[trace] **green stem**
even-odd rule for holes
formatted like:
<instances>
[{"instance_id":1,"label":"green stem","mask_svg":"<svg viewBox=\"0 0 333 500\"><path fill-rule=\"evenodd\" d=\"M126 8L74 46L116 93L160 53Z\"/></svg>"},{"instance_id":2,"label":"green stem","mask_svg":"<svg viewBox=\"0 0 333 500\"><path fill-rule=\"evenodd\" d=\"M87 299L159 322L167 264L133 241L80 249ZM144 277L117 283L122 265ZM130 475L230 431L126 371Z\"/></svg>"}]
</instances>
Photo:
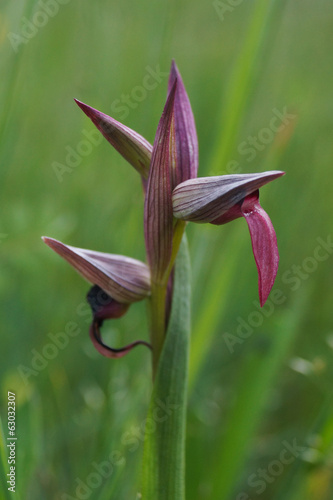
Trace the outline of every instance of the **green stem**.
<instances>
[{"instance_id":1,"label":"green stem","mask_svg":"<svg viewBox=\"0 0 333 500\"><path fill-rule=\"evenodd\" d=\"M152 283L152 288L150 302L150 306L151 340L153 352L153 356L152 360L153 364L153 379L155 379L157 369L165 338L166 318L166 300L168 281L176 259L183 236L186 225L186 222L180 220L176 220L174 230L172 252L169 264L161 283Z\"/></svg>"},{"instance_id":2,"label":"green stem","mask_svg":"<svg viewBox=\"0 0 333 500\"><path fill-rule=\"evenodd\" d=\"M156 373L147 420L149 424L149 430L145 436L143 465L142 500L185 500L185 441L187 394L188 360L190 329L190 288L189 259L186 240L184 236L175 265L174 289L170 319L167 332Z\"/></svg>"},{"instance_id":3,"label":"green stem","mask_svg":"<svg viewBox=\"0 0 333 500\"><path fill-rule=\"evenodd\" d=\"M153 371L153 380L155 377L165 337L165 304L166 300L167 284L157 284L153 285L150 302L151 330L152 355Z\"/></svg>"},{"instance_id":4,"label":"green stem","mask_svg":"<svg viewBox=\"0 0 333 500\"><path fill-rule=\"evenodd\" d=\"M186 226L186 222L182 220L178 220L174 218L175 224L174 222L173 241L172 248L172 252L169 264L165 274L165 282L168 282L169 277L172 270L174 266L176 258L177 257L180 246L184 233L185 228Z\"/></svg>"}]
</instances>

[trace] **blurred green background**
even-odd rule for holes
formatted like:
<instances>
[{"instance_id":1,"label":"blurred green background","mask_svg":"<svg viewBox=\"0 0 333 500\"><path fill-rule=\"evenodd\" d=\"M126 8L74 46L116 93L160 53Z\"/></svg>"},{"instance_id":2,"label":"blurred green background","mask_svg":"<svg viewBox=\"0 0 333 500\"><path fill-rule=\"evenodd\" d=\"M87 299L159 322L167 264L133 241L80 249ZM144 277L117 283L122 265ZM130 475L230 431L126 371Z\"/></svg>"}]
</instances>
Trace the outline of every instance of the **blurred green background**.
<instances>
[{"instance_id":1,"label":"blurred green background","mask_svg":"<svg viewBox=\"0 0 333 500\"><path fill-rule=\"evenodd\" d=\"M277 233L281 262L273 294L261 313L258 306L257 277L248 230L243 219L222 227L188 226L193 276L193 320L187 438L187 498L200 500L307 499L327 500L333 497L333 336L332 313L333 250L332 246L333 70L333 6L330 0L226 1L150 1L1 0L0 23L0 167L1 418L7 438L7 390L17 393L17 499L65 499L134 500L139 498L144 421L151 389L149 352L140 347L122 360L104 359L93 350L88 334L90 316L84 304L89 286L39 239L44 234L73 245L145 259L143 235L143 205L139 175L104 141L99 141L92 124L73 101L74 96L125 123L152 142L165 99L170 61L175 57L190 97L198 129L201 175L283 169L288 175L261 190L261 203L271 217ZM105 326L105 339L116 346L147 336L144 302L135 304L124 318ZM2 447L1 498L12 498L4 485L8 467Z\"/></svg>"}]
</instances>

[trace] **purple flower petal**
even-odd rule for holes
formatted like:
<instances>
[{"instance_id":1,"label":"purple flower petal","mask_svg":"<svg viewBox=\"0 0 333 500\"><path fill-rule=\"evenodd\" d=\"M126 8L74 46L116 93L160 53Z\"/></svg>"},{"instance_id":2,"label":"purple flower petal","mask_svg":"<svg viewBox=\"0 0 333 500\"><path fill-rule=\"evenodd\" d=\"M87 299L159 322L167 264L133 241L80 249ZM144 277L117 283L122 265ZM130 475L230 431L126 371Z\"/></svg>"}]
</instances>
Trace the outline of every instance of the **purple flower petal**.
<instances>
[{"instance_id":1,"label":"purple flower petal","mask_svg":"<svg viewBox=\"0 0 333 500\"><path fill-rule=\"evenodd\" d=\"M44 242L70 264L88 281L93 284L97 285L118 302L123 303L130 303L141 300L150 295L150 275L148 267L142 262L123 256L87 250L66 245L52 238L43 237Z\"/></svg>"},{"instance_id":2,"label":"purple flower petal","mask_svg":"<svg viewBox=\"0 0 333 500\"><path fill-rule=\"evenodd\" d=\"M145 179L148 178L152 151L152 145L139 134L107 115L75 99L75 101L78 105L91 120L98 129L108 141Z\"/></svg>"},{"instance_id":3,"label":"purple flower petal","mask_svg":"<svg viewBox=\"0 0 333 500\"><path fill-rule=\"evenodd\" d=\"M230 213L244 198L264 185L284 174L284 172L278 171L270 171L268 172L253 174L229 175L205 177L188 180L178 185L173 192L173 212L175 217L183 220L197 222L210 222L214 224L222 224L231 220L237 216L241 216L240 211L238 214Z\"/></svg>"},{"instance_id":4,"label":"purple flower petal","mask_svg":"<svg viewBox=\"0 0 333 500\"><path fill-rule=\"evenodd\" d=\"M169 93L177 79L177 88L175 98L174 110L175 120L175 131L177 166L173 170L173 180L172 184L173 188L178 184L186 180L197 177L198 167L198 142L194 118L189 99L180 74L175 62L173 60L171 68L168 85Z\"/></svg>"},{"instance_id":5,"label":"purple flower petal","mask_svg":"<svg viewBox=\"0 0 333 500\"><path fill-rule=\"evenodd\" d=\"M267 214L261 207L258 200L260 187L284 174L284 172L275 171L255 174L230 175L215 177L199 178L186 181L176 187L173 192L173 200L174 216L181 219L197 222L209 222L215 225L224 224L242 216L245 216L250 232L253 251L258 271L259 281L259 295L261 307L265 303L272 287L277 273L279 258L275 232L272 224Z\"/></svg>"},{"instance_id":6,"label":"purple flower petal","mask_svg":"<svg viewBox=\"0 0 333 500\"><path fill-rule=\"evenodd\" d=\"M270 219L266 212L260 206L257 192L245 198L242 204L241 209L242 213L246 220L249 228L251 237L253 252L258 271L259 298L261 306L264 305L274 284L278 268L279 258L276 235L274 228Z\"/></svg>"},{"instance_id":7,"label":"purple flower petal","mask_svg":"<svg viewBox=\"0 0 333 500\"><path fill-rule=\"evenodd\" d=\"M173 230L172 193L171 182L171 173L175 160L174 117L174 105L177 82L176 80L169 95L161 118L158 127L154 143L144 209L145 240L148 260L151 272L152 281L158 282L162 280L171 258Z\"/></svg>"}]
</instances>

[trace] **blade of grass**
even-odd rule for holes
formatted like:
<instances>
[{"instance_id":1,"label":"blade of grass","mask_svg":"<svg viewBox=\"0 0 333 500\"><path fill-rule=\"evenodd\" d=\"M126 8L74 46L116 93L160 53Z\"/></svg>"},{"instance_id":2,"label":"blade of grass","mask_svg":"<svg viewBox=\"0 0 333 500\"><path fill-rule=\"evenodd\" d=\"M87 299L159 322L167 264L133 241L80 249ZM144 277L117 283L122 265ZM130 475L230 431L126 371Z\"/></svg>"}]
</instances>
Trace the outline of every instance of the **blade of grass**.
<instances>
[{"instance_id":1,"label":"blade of grass","mask_svg":"<svg viewBox=\"0 0 333 500\"><path fill-rule=\"evenodd\" d=\"M237 398L235 403L229 414L226 432L217 448L219 452L214 459L215 469L214 480L216 497L222 500L227 500L237 484L238 477L243 465L250 446L256 432L263 413L267 405L271 389L274 385L281 366L285 359L292 344L298 333L298 327L303 315L304 311L308 306L308 294L299 294L298 300L294 306L293 310L288 310L276 324L270 336L271 343L267 353L250 353L239 376L239 386L236 390Z\"/></svg>"},{"instance_id":2,"label":"blade of grass","mask_svg":"<svg viewBox=\"0 0 333 500\"><path fill-rule=\"evenodd\" d=\"M227 97L223 102L224 106L220 113L219 125L217 129L219 132L216 139L216 146L213 150L211 165L212 169L224 168L231 156L236 146L238 138L238 133L245 111L254 95L253 88L261 72L264 68L263 60L264 52L270 49L272 39L275 32L272 28L273 23L278 26L279 14L281 14L286 3L284 0L272 0L265 2L259 1L255 2L253 14L251 21L244 43L243 50L241 50L239 57L235 64L226 93Z\"/></svg>"},{"instance_id":3,"label":"blade of grass","mask_svg":"<svg viewBox=\"0 0 333 500\"><path fill-rule=\"evenodd\" d=\"M0 122L0 149L1 151L1 146L4 142L8 120L11 113L11 109L14 104L14 99L16 84L18 79L20 66L21 62L23 58L25 44L22 44L19 49L17 54L15 54L13 49L13 55L9 69L7 67L8 74L7 72L6 85L3 93L2 106L3 106L1 115L2 119ZM20 18L30 18L35 4L32 0L31 2L26 2L22 11L22 16L20 12ZM1 169L2 171L5 169Z\"/></svg>"},{"instance_id":4,"label":"blade of grass","mask_svg":"<svg viewBox=\"0 0 333 500\"><path fill-rule=\"evenodd\" d=\"M193 390L196 381L204 364L207 360L207 355L213 343L217 327L223 317L227 303L226 297L229 290L231 289L232 281L234 279L236 267L239 261L238 257L241 247L237 242L239 242L240 232L243 228L238 231L234 231L226 243L224 250L225 254L223 259L220 258L217 260L206 287L207 290L214 290L214 297L209 293L205 295L200 307L201 314L196 322L192 337L190 355L189 384L189 393ZM202 251L206 252L205 247Z\"/></svg>"},{"instance_id":5,"label":"blade of grass","mask_svg":"<svg viewBox=\"0 0 333 500\"><path fill-rule=\"evenodd\" d=\"M221 113L221 125L217 129L223 131L223 140L217 139L217 146L213 156L212 167L219 165L224 165L230 156L236 143L238 128L246 106L249 100L250 91L258 77L259 69L263 67L257 63L261 60L260 54L263 50L267 50L265 42L268 36L273 37L269 27L273 22L277 24L277 14L281 14L285 3L273 1L265 3L257 2L252 21L244 44L244 48L235 67L230 83L230 93L228 93L227 107L225 113ZM209 297L201 309L203 313L198 322L194 332L191 350L191 359L189 379L189 389L192 389L209 350L214 337L216 326L223 315L224 308L226 304L224 300L214 301ZM223 273L216 272L208 289L216 291L215 296L224 297L234 277L233 273L236 262L235 251L239 246L228 242L228 255L224 262L228 262L228 266L223 268ZM201 335L205 330L205 338Z\"/></svg>"},{"instance_id":6,"label":"blade of grass","mask_svg":"<svg viewBox=\"0 0 333 500\"><path fill-rule=\"evenodd\" d=\"M174 293L169 327L161 356L153 390L147 421L154 428L153 432L146 431L143 462L143 473L142 496L145 500L185 500L185 433L187 398L187 375L190 326L190 279L189 258L186 237L184 236L176 262L175 270ZM161 406L168 409L166 413L161 410Z\"/></svg>"},{"instance_id":7,"label":"blade of grass","mask_svg":"<svg viewBox=\"0 0 333 500\"><path fill-rule=\"evenodd\" d=\"M303 498L312 498L311 492L307 490L309 483L309 479L313 473L317 472L316 464L312 464L307 461L301 459L294 462L290 468L286 477L273 500L297 500ZM315 416L312 423L304 434L299 440L301 444L306 446L306 438L309 436L317 436L321 438L319 442L318 450L321 455L321 461L327 458L329 463L332 448L333 438L333 423L332 419L333 409L333 398L331 394L330 396L326 397L319 411L315 410ZM325 500L329 498L329 491L326 496L322 498ZM318 499L321 498L318 491Z\"/></svg>"}]
</instances>

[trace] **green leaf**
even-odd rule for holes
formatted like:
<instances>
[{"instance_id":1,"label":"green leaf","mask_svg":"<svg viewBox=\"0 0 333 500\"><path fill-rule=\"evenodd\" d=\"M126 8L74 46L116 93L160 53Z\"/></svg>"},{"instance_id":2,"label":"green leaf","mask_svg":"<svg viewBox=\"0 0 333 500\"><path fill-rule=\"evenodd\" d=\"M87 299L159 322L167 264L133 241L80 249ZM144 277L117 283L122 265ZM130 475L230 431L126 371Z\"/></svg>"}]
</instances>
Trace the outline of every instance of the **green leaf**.
<instances>
[{"instance_id":1,"label":"green leaf","mask_svg":"<svg viewBox=\"0 0 333 500\"><path fill-rule=\"evenodd\" d=\"M155 380L148 414L144 449L143 466L142 500L185 500L185 436L187 393L188 359L190 328L190 280L189 257L186 237L184 235L175 266L174 291L170 321Z\"/></svg>"}]
</instances>

